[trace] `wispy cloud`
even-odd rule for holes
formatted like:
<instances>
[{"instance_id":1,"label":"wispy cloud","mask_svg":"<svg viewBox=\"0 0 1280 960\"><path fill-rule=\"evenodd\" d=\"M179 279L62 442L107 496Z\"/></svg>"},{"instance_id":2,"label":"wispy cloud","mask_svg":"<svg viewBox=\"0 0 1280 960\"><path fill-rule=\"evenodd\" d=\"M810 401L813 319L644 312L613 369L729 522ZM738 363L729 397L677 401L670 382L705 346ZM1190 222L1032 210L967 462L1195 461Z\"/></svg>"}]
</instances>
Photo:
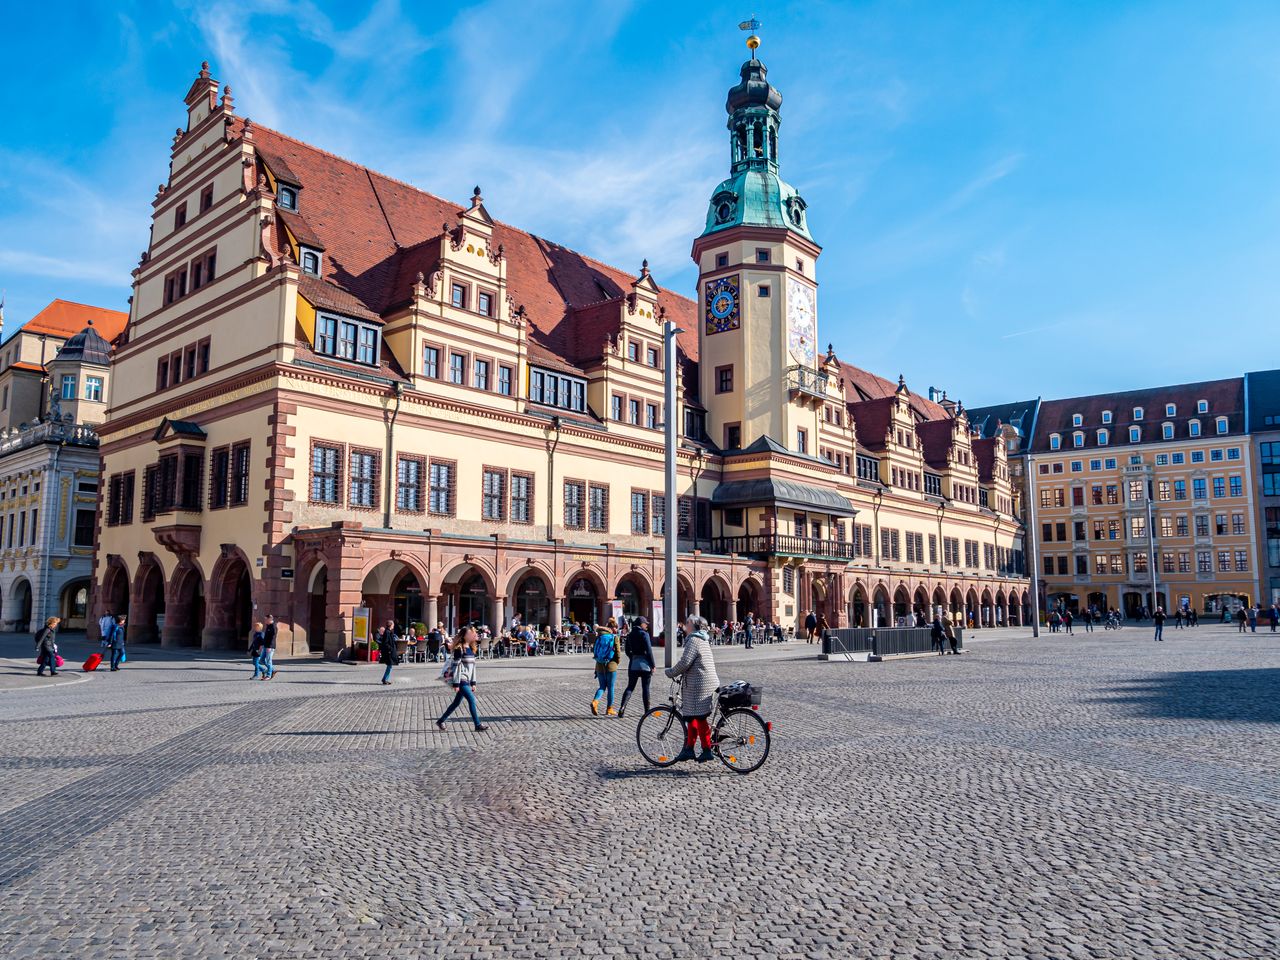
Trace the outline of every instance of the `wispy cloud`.
<instances>
[{"instance_id":1,"label":"wispy cloud","mask_svg":"<svg viewBox=\"0 0 1280 960\"><path fill-rule=\"evenodd\" d=\"M956 211L967 205L990 187L1014 173L1022 163L1025 155L1019 151L1003 156L989 165L955 191L940 207L939 214L945 215Z\"/></svg>"}]
</instances>

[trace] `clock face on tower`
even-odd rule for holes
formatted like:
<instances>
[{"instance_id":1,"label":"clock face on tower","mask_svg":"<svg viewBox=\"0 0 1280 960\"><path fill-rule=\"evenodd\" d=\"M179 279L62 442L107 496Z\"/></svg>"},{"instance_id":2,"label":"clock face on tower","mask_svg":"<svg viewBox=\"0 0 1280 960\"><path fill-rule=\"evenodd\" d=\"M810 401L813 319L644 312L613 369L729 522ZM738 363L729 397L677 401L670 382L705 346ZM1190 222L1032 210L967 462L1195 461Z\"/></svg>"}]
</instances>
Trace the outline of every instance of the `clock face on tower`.
<instances>
[{"instance_id":1,"label":"clock face on tower","mask_svg":"<svg viewBox=\"0 0 1280 960\"><path fill-rule=\"evenodd\" d=\"M789 277L787 285L787 343L792 362L811 368L816 366L816 292L814 288L794 277Z\"/></svg>"},{"instance_id":2,"label":"clock face on tower","mask_svg":"<svg viewBox=\"0 0 1280 960\"><path fill-rule=\"evenodd\" d=\"M705 333L709 335L739 328L740 323L739 287L737 274L708 282L705 289L704 308L706 329Z\"/></svg>"}]
</instances>

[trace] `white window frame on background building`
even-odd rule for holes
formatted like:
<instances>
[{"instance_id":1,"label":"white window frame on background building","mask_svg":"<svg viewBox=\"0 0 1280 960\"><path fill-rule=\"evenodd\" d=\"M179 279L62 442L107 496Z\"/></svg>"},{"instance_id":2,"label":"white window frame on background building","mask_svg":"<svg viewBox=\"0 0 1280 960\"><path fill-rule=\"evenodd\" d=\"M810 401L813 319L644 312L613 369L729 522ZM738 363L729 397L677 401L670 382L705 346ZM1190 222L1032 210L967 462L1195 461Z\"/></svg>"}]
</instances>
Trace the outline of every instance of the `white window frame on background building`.
<instances>
[{"instance_id":1,"label":"white window frame on background building","mask_svg":"<svg viewBox=\"0 0 1280 960\"><path fill-rule=\"evenodd\" d=\"M1105 425L1112 423L1112 411L1108 410L1104 410L1102 413L1102 420L1101 422Z\"/></svg>"},{"instance_id":2,"label":"white window frame on background building","mask_svg":"<svg viewBox=\"0 0 1280 960\"><path fill-rule=\"evenodd\" d=\"M1227 417L1223 416L1215 419L1215 427L1217 435L1223 435L1228 433L1229 429L1229 422Z\"/></svg>"},{"instance_id":3,"label":"white window frame on background building","mask_svg":"<svg viewBox=\"0 0 1280 960\"><path fill-rule=\"evenodd\" d=\"M1129 442L1133 443L1137 443L1141 442L1141 427L1132 424L1129 428Z\"/></svg>"},{"instance_id":4,"label":"white window frame on background building","mask_svg":"<svg viewBox=\"0 0 1280 960\"><path fill-rule=\"evenodd\" d=\"M303 274L320 277L322 268L322 253L312 248L300 247L300 268Z\"/></svg>"},{"instance_id":5,"label":"white window frame on background building","mask_svg":"<svg viewBox=\"0 0 1280 960\"><path fill-rule=\"evenodd\" d=\"M103 392L104 378L100 376L86 376L85 380L84 399L90 401L101 401L103 398Z\"/></svg>"},{"instance_id":6,"label":"white window frame on background building","mask_svg":"<svg viewBox=\"0 0 1280 960\"><path fill-rule=\"evenodd\" d=\"M1050 450L1057 450L1061 449L1061 435L1057 433L1053 433L1050 435L1049 442Z\"/></svg>"},{"instance_id":7,"label":"white window frame on background building","mask_svg":"<svg viewBox=\"0 0 1280 960\"><path fill-rule=\"evenodd\" d=\"M1209 412L1209 405L1207 399L1201 399L1197 401L1197 413L1204 414Z\"/></svg>"},{"instance_id":8,"label":"white window frame on background building","mask_svg":"<svg viewBox=\"0 0 1280 960\"><path fill-rule=\"evenodd\" d=\"M363 366L378 366L380 355L381 328L377 325L330 313L317 313L315 348L317 355L359 364ZM344 353L346 342L351 344L350 356ZM351 331L350 340L345 336Z\"/></svg>"},{"instance_id":9,"label":"white window frame on background building","mask_svg":"<svg viewBox=\"0 0 1280 960\"><path fill-rule=\"evenodd\" d=\"M1197 419L1193 419L1188 422L1188 435L1191 437L1197 437L1201 436L1201 422Z\"/></svg>"},{"instance_id":10,"label":"white window frame on background building","mask_svg":"<svg viewBox=\"0 0 1280 960\"><path fill-rule=\"evenodd\" d=\"M1174 439L1174 424L1170 422L1166 422L1162 424L1162 435L1163 439L1168 440Z\"/></svg>"},{"instance_id":11,"label":"white window frame on background building","mask_svg":"<svg viewBox=\"0 0 1280 960\"><path fill-rule=\"evenodd\" d=\"M1097 429L1097 440L1099 446L1106 446L1109 442L1109 430L1103 428Z\"/></svg>"}]
</instances>

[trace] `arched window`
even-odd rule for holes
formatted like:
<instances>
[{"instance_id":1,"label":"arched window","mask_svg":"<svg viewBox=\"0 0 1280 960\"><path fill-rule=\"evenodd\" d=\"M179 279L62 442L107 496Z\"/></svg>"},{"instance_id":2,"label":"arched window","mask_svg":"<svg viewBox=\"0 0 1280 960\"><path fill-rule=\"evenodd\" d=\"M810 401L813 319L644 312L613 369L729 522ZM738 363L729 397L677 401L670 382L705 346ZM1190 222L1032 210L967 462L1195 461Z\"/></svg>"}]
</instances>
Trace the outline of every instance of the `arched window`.
<instances>
[{"instance_id":1,"label":"arched window","mask_svg":"<svg viewBox=\"0 0 1280 960\"><path fill-rule=\"evenodd\" d=\"M1167 403L1165 406L1165 415L1168 417L1175 417L1177 414L1177 408L1175 403Z\"/></svg>"},{"instance_id":2,"label":"arched window","mask_svg":"<svg viewBox=\"0 0 1280 960\"><path fill-rule=\"evenodd\" d=\"M1073 446L1076 448L1083 448L1085 439L1083 431L1077 431L1072 434Z\"/></svg>"},{"instance_id":3,"label":"arched window","mask_svg":"<svg viewBox=\"0 0 1280 960\"><path fill-rule=\"evenodd\" d=\"M1216 420L1216 432L1221 435L1227 433L1229 428L1228 423L1228 417L1218 417Z\"/></svg>"},{"instance_id":4,"label":"arched window","mask_svg":"<svg viewBox=\"0 0 1280 960\"><path fill-rule=\"evenodd\" d=\"M1197 437L1201 436L1201 423L1197 418L1189 421L1188 425L1189 437Z\"/></svg>"},{"instance_id":5,"label":"arched window","mask_svg":"<svg viewBox=\"0 0 1280 960\"><path fill-rule=\"evenodd\" d=\"M1097 434L1098 446L1106 446L1109 441L1109 431L1106 429L1098 429Z\"/></svg>"},{"instance_id":6,"label":"arched window","mask_svg":"<svg viewBox=\"0 0 1280 960\"><path fill-rule=\"evenodd\" d=\"M321 260L319 253L313 250L303 248L301 256L301 268L303 273L319 277Z\"/></svg>"},{"instance_id":7,"label":"arched window","mask_svg":"<svg viewBox=\"0 0 1280 960\"><path fill-rule=\"evenodd\" d=\"M1110 424L1112 421L1112 411L1108 410L1104 410L1102 413L1102 424Z\"/></svg>"},{"instance_id":8,"label":"arched window","mask_svg":"<svg viewBox=\"0 0 1280 960\"><path fill-rule=\"evenodd\" d=\"M1059 450L1061 447L1061 435L1057 433L1050 434L1050 450Z\"/></svg>"},{"instance_id":9,"label":"arched window","mask_svg":"<svg viewBox=\"0 0 1280 960\"><path fill-rule=\"evenodd\" d=\"M1133 409L1133 418L1136 422L1142 420L1144 415L1144 409L1140 406L1135 406Z\"/></svg>"},{"instance_id":10,"label":"arched window","mask_svg":"<svg viewBox=\"0 0 1280 960\"><path fill-rule=\"evenodd\" d=\"M1201 399L1197 401L1197 412L1203 414L1209 412L1209 405L1207 399Z\"/></svg>"},{"instance_id":11,"label":"arched window","mask_svg":"<svg viewBox=\"0 0 1280 960\"><path fill-rule=\"evenodd\" d=\"M1080 427L1083 423L1083 416L1078 413L1072 415L1072 422L1073 426Z\"/></svg>"},{"instance_id":12,"label":"arched window","mask_svg":"<svg viewBox=\"0 0 1280 960\"><path fill-rule=\"evenodd\" d=\"M1134 425L1136 426L1130 426L1129 431L1129 441L1132 443L1137 443L1141 441L1141 427Z\"/></svg>"},{"instance_id":13,"label":"arched window","mask_svg":"<svg viewBox=\"0 0 1280 960\"><path fill-rule=\"evenodd\" d=\"M1162 435L1163 439L1170 440L1174 438L1174 425L1169 422L1162 423Z\"/></svg>"}]
</instances>

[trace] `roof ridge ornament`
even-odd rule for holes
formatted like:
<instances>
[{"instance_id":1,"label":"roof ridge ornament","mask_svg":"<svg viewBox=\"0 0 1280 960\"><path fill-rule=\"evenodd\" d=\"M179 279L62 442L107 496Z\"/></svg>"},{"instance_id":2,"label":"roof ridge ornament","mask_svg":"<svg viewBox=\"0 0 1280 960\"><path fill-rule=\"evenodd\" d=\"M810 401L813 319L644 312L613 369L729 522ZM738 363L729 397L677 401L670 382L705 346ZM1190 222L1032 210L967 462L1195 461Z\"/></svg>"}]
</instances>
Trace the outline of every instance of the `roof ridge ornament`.
<instances>
[{"instance_id":1,"label":"roof ridge ornament","mask_svg":"<svg viewBox=\"0 0 1280 960\"><path fill-rule=\"evenodd\" d=\"M755 51L757 50L761 42L758 32L762 24L753 14L747 19L738 24L739 29L750 34L745 42L747 47L751 50L753 60L756 59Z\"/></svg>"}]
</instances>

